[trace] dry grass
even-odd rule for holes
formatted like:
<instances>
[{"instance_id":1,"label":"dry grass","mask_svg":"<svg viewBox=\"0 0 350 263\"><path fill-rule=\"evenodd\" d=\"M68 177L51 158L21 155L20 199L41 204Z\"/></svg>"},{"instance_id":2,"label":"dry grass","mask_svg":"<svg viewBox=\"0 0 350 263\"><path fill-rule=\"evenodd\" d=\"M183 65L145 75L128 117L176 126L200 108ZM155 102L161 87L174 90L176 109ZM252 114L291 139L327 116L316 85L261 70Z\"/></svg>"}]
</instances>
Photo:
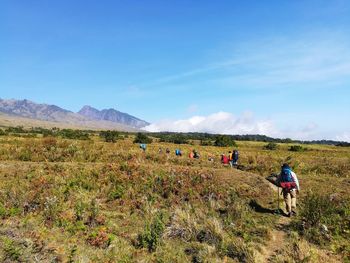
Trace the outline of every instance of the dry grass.
<instances>
[{"instance_id":1,"label":"dry grass","mask_svg":"<svg viewBox=\"0 0 350 263\"><path fill-rule=\"evenodd\" d=\"M254 253L270 239L270 231L279 217L266 212L276 208L275 195L262 176L278 171L282 162L289 161L299 177L302 189L300 203L306 195L308 188L326 195L333 194L349 198L348 188L350 184L350 150L346 148L310 145L306 152L289 152L289 145L280 145L276 151L263 150L265 143L249 142L238 142L240 161L246 171L234 170L220 165L219 154L226 153L231 149L196 145L181 145L184 156L175 158L174 152L179 145L157 142L149 145L145 154L132 141L132 136L114 143L106 143L96 136L87 141L71 140L56 138L25 138L0 135L0 257L3 261L112 262L232 262L255 262ZM345 258L338 248L350 245L340 237L328 246L321 249L298 236L293 252L286 248L279 254L293 263L305 259L323 259L333 246L339 250L331 251ZM187 153L194 148L201 154L201 160L188 160ZM137 241L141 233L146 243L153 244L151 249L140 246ZM156 226L152 223L160 212L163 219ZM206 159L211 154L217 159L212 163ZM265 209L263 214L256 209L257 205ZM172 150L170 155L165 155L165 148ZM163 148L163 154L158 153L159 146ZM328 259L338 258L329 254ZM280 258L276 257L274 261L279 262Z\"/></svg>"}]
</instances>

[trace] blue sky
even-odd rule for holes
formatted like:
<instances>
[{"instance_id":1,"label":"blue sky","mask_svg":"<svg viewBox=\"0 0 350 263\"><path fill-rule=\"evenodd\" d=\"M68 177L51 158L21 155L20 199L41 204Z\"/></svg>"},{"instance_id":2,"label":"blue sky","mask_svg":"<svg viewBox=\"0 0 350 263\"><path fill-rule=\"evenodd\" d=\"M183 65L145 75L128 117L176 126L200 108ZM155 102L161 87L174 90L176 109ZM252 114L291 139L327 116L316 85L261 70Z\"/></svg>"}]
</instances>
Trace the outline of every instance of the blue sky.
<instances>
[{"instance_id":1,"label":"blue sky","mask_svg":"<svg viewBox=\"0 0 350 263\"><path fill-rule=\"evenodd\" d=\"M152 122L151 130L203 131L223 133L264 133L271 136L307 139L319 139L326 138L350 140L350 1L147 1L32 1L0 0L0 98L26 98L37 102L55 104L73 111L78 111L83 105L88 104L100 109L112 107Z\"/></svg>"}]
</instances>

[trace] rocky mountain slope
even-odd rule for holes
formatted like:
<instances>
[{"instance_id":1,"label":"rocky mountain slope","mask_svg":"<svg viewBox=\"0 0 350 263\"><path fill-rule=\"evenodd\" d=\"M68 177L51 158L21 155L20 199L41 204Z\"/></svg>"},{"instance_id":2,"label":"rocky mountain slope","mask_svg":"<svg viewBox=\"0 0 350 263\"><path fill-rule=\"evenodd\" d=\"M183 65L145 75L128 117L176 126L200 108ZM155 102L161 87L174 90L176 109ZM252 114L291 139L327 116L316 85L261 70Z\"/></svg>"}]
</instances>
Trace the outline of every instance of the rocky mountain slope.
<instances>
[{"instance_id":1,"label":"rocky mountain slope","mask_svg":"<svg viewBox=\"0 0 350 263\"><path fill-rule=\"evenodd\" d=\"M49 125L57 123L57 126L64 126L89 128L98 129L114 129L134 131L144 126L148 125L148 123L128 114L117 111L113 109L99 111L89 106L82 107L82 110L77 113L61 108L55 105L40 104L27 100L17 100L13 99L9 100L0 99L0 112L2 118L6 118L7 122L12 119L17 121L20 120L27 125L31 123L37 124L39 120L42 126L42 121L51 123Z\"/></svg>"},{"instance_id":2,"label":"rocky mountain slope","mask_svg":"<svg viewBox=\"0 0 350 263\"><path fill-rule=\"evenodd\" d=\"M141 128L146 126L150 124L147 122L130 115L126 113L121 112L114 109L104 109L100 111L90 106L85 106L77 113L79 114L90 119L99 121L101 120L108 121L125 124L126 125L137 128Z\"/></svg>"}]
</instances>

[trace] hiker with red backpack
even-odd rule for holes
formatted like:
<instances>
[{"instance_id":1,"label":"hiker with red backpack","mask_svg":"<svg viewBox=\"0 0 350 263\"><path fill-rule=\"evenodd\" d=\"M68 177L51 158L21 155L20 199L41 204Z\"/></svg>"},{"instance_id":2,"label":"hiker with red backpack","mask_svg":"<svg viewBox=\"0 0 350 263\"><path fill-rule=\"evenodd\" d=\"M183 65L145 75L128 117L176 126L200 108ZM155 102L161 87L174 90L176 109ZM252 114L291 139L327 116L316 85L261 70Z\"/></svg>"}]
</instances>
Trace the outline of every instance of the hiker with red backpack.
<instances>
[{"instance_id":1,"label":"hiker with red backpack","mask_svg":"<svg viewBox=\"0 0 350 263\"><path fill-rule=\"evenodd\" d=\"M296 175L289 166L289 165L285 163L285 164L282 165L280 174L278 176L277 181L279 185L282 189L282 191L284 199L286 205L287 215L289 217L296 215L296 202L297 192L299 193L300 188L298 179Z\"/></svg>"},{"instance_id":2,"label":"hiker with red backpack","mask_svg":"<svg viewBox=\"0 0 350 263\"><path fill-rule=\"evenodd\" d=\"M229 158L224 154L222 154L221 157L221 163L225 165L228 165L229 163Z\"/></svg>"}]
</instances>

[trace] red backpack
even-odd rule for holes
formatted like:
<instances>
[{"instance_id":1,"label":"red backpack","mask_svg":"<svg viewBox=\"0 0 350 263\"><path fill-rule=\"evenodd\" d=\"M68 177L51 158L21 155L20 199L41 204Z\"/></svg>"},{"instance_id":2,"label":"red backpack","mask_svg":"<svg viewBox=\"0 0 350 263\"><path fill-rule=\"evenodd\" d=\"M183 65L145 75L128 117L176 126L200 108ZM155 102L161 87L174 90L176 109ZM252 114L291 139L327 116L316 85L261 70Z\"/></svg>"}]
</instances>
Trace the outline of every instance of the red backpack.
<instances>
[{"instance_id":1,"label":"red backpack","mask_svg":"<svg viewBox=\"0 0 350 263\"><path fill-rule=\"evenodd\" d=\"M283 189L291 189L296 187L297 186L295 181L294 180L292 176L292 172L291 170L287 168L283 168L281 172L280 185Z\"/></svg>"}]
</instances>

